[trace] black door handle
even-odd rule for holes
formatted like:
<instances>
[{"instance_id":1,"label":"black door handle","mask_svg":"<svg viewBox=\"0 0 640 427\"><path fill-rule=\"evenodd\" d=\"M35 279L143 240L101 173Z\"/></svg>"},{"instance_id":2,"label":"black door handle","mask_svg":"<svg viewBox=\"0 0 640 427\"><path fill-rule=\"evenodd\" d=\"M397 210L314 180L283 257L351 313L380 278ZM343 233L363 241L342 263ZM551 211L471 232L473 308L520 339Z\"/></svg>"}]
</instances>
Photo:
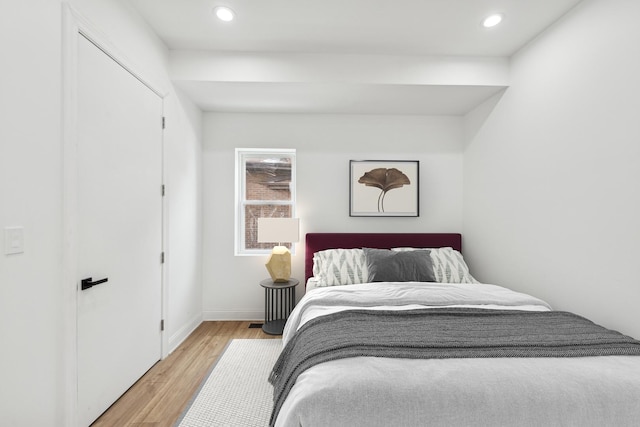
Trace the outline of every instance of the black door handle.
<instances>
[{"instance_id":1,"label":"black door handle","mask_svg":"<svg viewBox=\"0 0 640 427\"><path fill-rule=\"evenodd\" d=\"M108 278L101 279L101 280L94 281L93 282L91 277L80 280L82 281L81 282L81 290L85 290L90 288L96 285L107 282Z\"/></svg>"}]
</instances>

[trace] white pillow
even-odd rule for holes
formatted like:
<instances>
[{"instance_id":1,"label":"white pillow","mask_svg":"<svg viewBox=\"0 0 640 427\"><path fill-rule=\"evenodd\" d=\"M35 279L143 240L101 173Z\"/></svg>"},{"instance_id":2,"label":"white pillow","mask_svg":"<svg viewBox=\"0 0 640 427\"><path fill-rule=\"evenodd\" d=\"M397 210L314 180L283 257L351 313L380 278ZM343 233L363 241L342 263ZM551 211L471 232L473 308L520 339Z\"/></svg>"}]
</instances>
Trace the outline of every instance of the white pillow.
<instances>
[{"instance_id":1,"label":"white pillow","mask_svg":"<svg viewBox=\"0 0 640 427\"><path fill-rule=\"evenodd\" d=\"M436 279L437 282L446 283L479 283L470 273L468 267L463 258L462 254L458 251L450 247L438 248L420 248L400 247L398 248L393 248L394 251L405 251L425 249L430 250L430 254Z\"/></svg>"},{"instance_id":2,"label":"white pillow","mask_svg":"<svg viewBox=\"0 0 640 427\"><path fill-rule=\"evenodd\" d=\"M317 281L317 287L335 286L362 283L368 282L368 272L366 258L364 252L360 247L355 249L330 249L314 253L313 262L313 274Z\"/></svg>"}]
</instances>

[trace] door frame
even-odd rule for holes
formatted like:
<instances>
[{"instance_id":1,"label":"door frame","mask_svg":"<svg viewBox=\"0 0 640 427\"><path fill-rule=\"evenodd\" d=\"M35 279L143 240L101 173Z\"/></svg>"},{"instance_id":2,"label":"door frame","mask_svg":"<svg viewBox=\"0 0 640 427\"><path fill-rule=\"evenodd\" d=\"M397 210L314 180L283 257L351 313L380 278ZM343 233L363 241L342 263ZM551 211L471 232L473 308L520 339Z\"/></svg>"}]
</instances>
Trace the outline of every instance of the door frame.
<instances>
[{"instance_id":1,"label":"door frame","mask_svg":"<svg viewBox=\"0 0 640 427\"><path fill-rule=\"evenodd\" d=\"M77 313L79 285L77 280L78 264L78 210L77 199L78 195L77 130L77 90L78 38L85 37L162 99L163 117L165 113L165 99L169 92L160 85L150 80L102 33L93 24L65 1L62 6L62 162L63 166L62 181L62 278L63 307L61 307L63 320L63 331L61 331L63 367L62 379L64 388L62 395L63 425L78 426ZM168 301L167 261L161 265L161 318L165 319ZM159 257L161 251L167 252L166 244L167 228L167 196L162 198L161 215L162 219L161 240L162 248L159 248ZM161 162L162 184L166 183L165 133L163 129L161 144ZM166 358L168 351L168 334L161 330L161 358Z\"/></svg>"}]
</instances>

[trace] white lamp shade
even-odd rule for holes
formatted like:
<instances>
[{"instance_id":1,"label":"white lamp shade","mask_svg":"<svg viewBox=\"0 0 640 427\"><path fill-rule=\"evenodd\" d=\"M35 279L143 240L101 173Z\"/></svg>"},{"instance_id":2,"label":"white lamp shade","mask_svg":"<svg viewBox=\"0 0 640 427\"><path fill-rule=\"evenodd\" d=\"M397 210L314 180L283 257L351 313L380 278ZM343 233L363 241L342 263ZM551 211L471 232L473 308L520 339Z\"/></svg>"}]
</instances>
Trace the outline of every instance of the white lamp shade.
<instances>
[{"instance_id":1,"label":"white lamp shade","mask_svg":"<svg viewBox=\"0 0 640 427\"><path fill-rule=\"evenodd\" d=\"M299 239L299 218L258 218L258 243L284 243L297 242Z\"/></svg>"}]
</instances>

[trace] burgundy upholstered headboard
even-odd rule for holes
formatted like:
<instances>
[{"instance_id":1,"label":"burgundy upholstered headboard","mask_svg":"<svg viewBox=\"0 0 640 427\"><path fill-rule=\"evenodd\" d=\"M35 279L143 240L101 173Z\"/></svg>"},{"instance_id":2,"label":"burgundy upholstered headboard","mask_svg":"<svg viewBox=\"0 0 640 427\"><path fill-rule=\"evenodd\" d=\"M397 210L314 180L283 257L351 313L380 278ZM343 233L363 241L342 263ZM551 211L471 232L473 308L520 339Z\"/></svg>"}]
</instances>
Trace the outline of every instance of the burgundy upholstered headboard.
<instances>
[{"instance_id":1,"label":"burgundy upholstered headboard","mask_svg":"<svg viewBox=\"0 0 640 427\"><path fill-rule=\"evenodd\" d=\"M307 233L306 238L305 267L305 284L308 279L313 276L313 257L314 253L322 250L339 248L348 249L365 247L385 249L389 249L395 247L417 247L426 248L451 247L461 252L462 241L461 234L453 233Z\"/></svg>"}]
</instances>

